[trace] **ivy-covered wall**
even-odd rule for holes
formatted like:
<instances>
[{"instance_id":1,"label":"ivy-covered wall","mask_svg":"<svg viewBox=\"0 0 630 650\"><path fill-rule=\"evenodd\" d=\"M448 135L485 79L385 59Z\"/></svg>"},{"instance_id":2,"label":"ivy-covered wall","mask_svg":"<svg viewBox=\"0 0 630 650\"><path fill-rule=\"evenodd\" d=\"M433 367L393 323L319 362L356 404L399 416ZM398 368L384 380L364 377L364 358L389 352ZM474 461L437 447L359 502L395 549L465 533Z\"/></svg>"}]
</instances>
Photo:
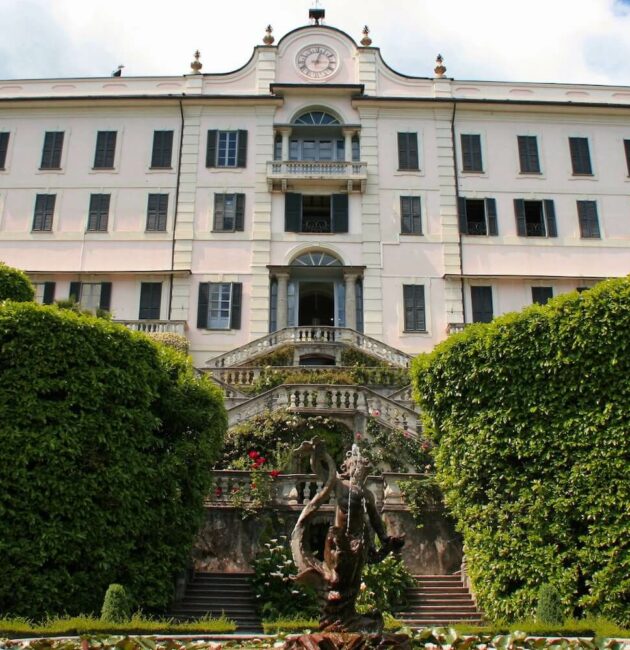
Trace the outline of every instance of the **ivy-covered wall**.
<instances>
[{"instance_id":1,"label":"ivy-covered wall","mask_svg":"<svg viewBox=\"0 0 630 650\"><path fill-rule=\"evenodd\" d=\"M565 614L602 614L627 625L630 621L630 284L629 278L603 282L590 291L559 296L546 306L533 306L520 313L509 314L486 325L475 325L441 343L432 354L415 359L412 372L418 398L425 414L427 429L438 445L435 453L439 484L463 534L468 567L481 608L491 619L533 616L539 585L551 582L561 593Z\"/></svg>"}]
</instances>

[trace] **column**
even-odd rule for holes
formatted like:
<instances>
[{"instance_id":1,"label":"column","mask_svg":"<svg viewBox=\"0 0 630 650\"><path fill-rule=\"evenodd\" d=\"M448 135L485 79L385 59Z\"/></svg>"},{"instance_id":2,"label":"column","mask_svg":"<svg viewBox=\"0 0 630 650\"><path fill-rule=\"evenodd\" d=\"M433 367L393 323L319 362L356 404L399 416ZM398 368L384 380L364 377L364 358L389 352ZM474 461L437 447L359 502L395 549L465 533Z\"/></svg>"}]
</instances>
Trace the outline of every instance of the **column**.
<instances>
[{"instance_id":1,"label":"column","mask_svg":"<svg viewBox=\"0 0 630 650\"><path fill-rule=\"evenodd\" d=\"M289 273L276 273L275 276L277 280L277 316L276 320L278 330L287 327L288 301L288 285Z\"/></svg>"},{"instance_id":2,"label":"column","mask_svg":"<svg viewBox=\"0 0 630 650\"><path fill-rule=\"evenodd\" d=\"M345 162L352 162L352 139L356 132L356 129L344 128L342 130L345 139L344 150Z\"/></svg>"},{"instance_id":3,"label":"column","mask_svg":"<svg viewBox=\"0 0 630 650\"><path fill-rule=\"evenodd\" d=\"M281 158L283 162L289 160L289 139L292 131L291 127L283 127L276 130L282 135L282 141Z\"/></svg>"},{"instance_id":4,"label":"column","mask_svg":"<svg viewBox=\"0 0 630 650\"><path fill-rule=\"evenodd\" d=\"M344 273L345 287L345 313L346 327L353 329L356 329L356 285L357 273Z\"/></svg>"}]
</instances>

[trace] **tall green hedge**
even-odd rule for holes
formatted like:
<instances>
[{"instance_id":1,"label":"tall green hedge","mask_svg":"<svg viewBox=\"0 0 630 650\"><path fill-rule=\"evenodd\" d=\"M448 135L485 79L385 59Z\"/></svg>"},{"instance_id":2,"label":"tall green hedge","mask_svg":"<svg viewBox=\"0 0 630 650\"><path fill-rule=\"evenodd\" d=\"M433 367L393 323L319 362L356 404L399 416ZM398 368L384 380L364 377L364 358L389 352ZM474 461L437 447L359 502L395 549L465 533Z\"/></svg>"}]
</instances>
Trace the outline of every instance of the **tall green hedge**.
<instances>
[{"instance_id":1,"label":"tall green hedge","mask_svg":"<svg viewBox=\"0 0 630 650\"><path fill-rule=\"evenodd\" d=\"M464 535L468 566L482 609L492 618L533 616L539 587L548 582L559 591L566 614L602 614L628 626L630 616L630 279L609 280L582 294L572 293L554 299L545 307L533 306L517 314L509 314L486 325L475 325L441 343L431 354L413 360L414 385L430 431L438 444L436 459L439 483Z\"/></svg>"},{"instance_id":2,"label":"tall green hedge","mask_svg":"<svg viewBox=\"0 0 630 650\"><path fill-rule=\"evenodd\" d=\"M24 302L33 301L35 294L34 287L26 274L21 270L7 266L2 262L0 262L0 302L7 300L12 300L18 302Z\"/></svg>"},{"instance_id":3,"label":"tall green hedge","mask_svg":"<svg viewBox=\"0 0 630 650\"><path fill-rule=\"evenodd\" d=\"M30 303L6 303L0 310L0 471L0 612L33 617L57 613L97 612L109 583L124 583L135 605L150 611L165 607L171 598L175 573L184 568L203 512L203 499L211 484L210 468L216 459L227 424L221 394L204 378L198 378L183 355L105 320Z\"/></svg>"}]
</instances>

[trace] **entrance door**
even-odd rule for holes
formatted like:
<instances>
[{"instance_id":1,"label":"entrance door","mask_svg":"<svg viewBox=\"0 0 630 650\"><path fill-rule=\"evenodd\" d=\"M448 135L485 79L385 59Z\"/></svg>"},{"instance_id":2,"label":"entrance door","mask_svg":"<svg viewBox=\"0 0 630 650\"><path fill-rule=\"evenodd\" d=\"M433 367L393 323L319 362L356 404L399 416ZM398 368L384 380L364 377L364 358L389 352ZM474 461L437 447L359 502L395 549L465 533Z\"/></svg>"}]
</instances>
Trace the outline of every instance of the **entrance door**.
<instances>
[{"instance_id":1,"label":"entrance door","mask_svg":"<svg viewBox=\"0 0 630 650\"><path fill-rule=\"evenodd\" d=\"M303 281L299 283L299 297L298 320L298 325L331 326L335 326L335 295L333 282L315 282Z\"/></svg>"}]
</instances>

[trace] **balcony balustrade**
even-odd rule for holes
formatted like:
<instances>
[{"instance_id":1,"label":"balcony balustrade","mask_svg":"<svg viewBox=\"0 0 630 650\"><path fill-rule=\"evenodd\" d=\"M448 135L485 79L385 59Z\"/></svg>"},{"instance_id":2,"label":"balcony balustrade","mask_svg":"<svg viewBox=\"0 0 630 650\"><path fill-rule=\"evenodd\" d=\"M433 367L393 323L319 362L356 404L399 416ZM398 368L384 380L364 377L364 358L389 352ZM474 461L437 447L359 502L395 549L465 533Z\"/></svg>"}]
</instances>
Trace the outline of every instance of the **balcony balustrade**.
<instances>
[{"instance_id":1,"label":"balcony balustrade","mask_svg":"<svg viewBox=\"0 0 630 650\"><path fill-rule=\"evenodd\" d=\"M185 321L165 320L141 320L119 320L113 321L124 326L133 331L137 331L147 333L166 332L184 335L185 331Z\"/></svg>"},{"instance_id":2,"label":"balcony balustrade","mask_svg":"<svg viewBox=\"0 0 630 650\"><path fill-rule=\"evenodd\" d=\"M290 184L295 182L334 186L349 192L364 192L367 179L367 163L352 161L269 161L267 168L267 177L269 190L286 192Z\"/></svg>"}]
</instances>

